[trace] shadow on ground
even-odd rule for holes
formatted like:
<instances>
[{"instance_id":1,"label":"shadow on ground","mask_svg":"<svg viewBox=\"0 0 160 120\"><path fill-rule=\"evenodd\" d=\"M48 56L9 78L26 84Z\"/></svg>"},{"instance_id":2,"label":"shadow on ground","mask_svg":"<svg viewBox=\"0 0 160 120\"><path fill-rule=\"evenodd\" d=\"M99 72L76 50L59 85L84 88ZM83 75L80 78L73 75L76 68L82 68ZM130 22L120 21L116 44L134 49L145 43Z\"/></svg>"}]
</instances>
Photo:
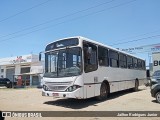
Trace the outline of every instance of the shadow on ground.
<instances>
[{"instance_id":1,"label":"shadow on ground","mask_svg":"<svg viewBox=\"0 0 160 120\"><path fill-rule=\"evenodd\" d=\"M89 106L98 106L97 104L101 102L105 102L103 101L99 101L95 98L83 99L74 99L68 98L70 99L60 99L53 101L48 101L44 102L44 104L56 106L60 106L62 107L74 109L78 109L85 108ZM117 98L127 94L133 94L133 91L131 90L126 90L124 91L116 92L109 95L108 99L106 100L105 101ZM143 89L138 90L141 91L145 89Z\"/></svg>"},{"instance_id":2,"label":"shadow on ground","mask_svg":"<svg viewBox=\"0 0 160 120\"><path fill-rule=\"evenodd\" d=\"M156 100L152 100L153 103L158 104L159 104Z\"/></svg>"}]
</instances>

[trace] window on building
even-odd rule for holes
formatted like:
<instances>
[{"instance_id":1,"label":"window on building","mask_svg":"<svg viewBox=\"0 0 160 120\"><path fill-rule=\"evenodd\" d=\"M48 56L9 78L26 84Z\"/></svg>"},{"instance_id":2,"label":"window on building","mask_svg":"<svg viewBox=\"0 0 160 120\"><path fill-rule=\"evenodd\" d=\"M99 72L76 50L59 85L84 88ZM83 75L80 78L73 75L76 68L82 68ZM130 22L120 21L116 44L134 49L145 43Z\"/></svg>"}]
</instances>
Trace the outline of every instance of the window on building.
<instances>
[{"instance_id":1,"label":"window on building","mask_svg":"<svg viewBox=\"0 0 160 120\"><path fill-rule=\"evenodd\" d=\"M98 50L98 57L99 65L102 66L109 66L109 62L108 53L108 49L107 49L103 47L100 47L99 45Z\"/></svg>"},{"instance_id":2,"label":"window on building","mask_svg":"<svg viewBox=\"0 0 160 120\"><path fill-rule=\"evenodd\" d=\"M112 50L109 50L110 66L113 67L119 67L119 60L118 53Z\"/></svg>"},{"instance_id":3,"label":"window on building","mask_svg":"<svg viewBox=\"0 0 160 120\"><path fill-rule=\"evenodd\" d=\"M21 74L26 73L30 73L30 67L23 67L25 68L21 68Z\"/></svg>"},{"instance_id":4,"label":"window on building","mask_svg":"<svg viewBox=\"0 0 160 120\"><path fill-rule=\"evenodd\" d=\"M1 73L5 72L4 71L4 69L1 69Z\"/></svg>"}]
</instances>

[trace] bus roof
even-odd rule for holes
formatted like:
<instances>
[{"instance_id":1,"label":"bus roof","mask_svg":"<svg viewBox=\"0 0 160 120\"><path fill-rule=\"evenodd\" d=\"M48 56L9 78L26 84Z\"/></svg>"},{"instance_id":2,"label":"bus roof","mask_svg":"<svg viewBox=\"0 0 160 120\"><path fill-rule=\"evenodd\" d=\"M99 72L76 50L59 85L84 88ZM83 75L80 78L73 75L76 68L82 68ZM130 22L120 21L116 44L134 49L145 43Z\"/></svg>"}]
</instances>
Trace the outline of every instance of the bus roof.
<instances>
[{"instance_id":1,"label":"bus roof","mask_svg":"<svg viewBox=\"0 0 160 120\"><path fill-rule=\"evenodd\" d=\"M105 47L113 50L127 55L130 56L140 59L145 60L141 58L133 55L129 53L122 51L119 50L115 48L104 44L96 41L94 40L92 40L88 38L80 36L75 36L73 37L69 37L56 40L55 41L48 44L47 45L47 46L55 42L62 40L73 38L77 38L83 41L87 41L98 45L103 46Z\"/></svg>"}]
</instances>

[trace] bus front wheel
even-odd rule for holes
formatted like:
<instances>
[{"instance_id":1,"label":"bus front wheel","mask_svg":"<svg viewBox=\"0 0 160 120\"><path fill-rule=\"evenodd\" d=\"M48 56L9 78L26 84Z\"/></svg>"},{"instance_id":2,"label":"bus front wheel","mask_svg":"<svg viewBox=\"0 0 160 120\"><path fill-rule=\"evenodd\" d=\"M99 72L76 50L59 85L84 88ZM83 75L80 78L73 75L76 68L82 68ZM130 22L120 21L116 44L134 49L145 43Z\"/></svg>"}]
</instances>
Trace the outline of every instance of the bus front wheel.
<instances>
[{"instance_id":1,"label":"bus front wheel","mask_svg":"<svg viewBox=\"0 0 160 120\"><path fill-rule=\"evenodd\" d=\"M107 84L103 82L101 85L100 90L100 95L98 96L97 97L98 100L103 100L107 99L108 95L109 92L107 91L109 91L108 88Z\"/></svg>"}]
</instances>

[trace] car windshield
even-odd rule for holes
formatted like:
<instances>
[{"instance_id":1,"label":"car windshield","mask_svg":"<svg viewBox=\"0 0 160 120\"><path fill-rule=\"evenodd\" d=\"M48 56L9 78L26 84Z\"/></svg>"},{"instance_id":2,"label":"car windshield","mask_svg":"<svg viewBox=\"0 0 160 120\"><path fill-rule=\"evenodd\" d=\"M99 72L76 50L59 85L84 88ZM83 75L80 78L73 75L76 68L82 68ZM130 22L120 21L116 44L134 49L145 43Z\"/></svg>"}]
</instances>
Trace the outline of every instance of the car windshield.
<instances>
[{"instance_id":1,"label":"car windshield","mask_svg":"<svg viewBox=\"0 0 160 120\"><path fill-rule=\"evenodd\" d=\"M64 77L75 76L80 75L82 70L81 53L81 48L77 47L73 47L75 48L69 48L63 49L56 51L47 52L45 55L45 72L44 77L49 77L53 78L60 77Z\"/></svg>"},{"instance_id":2,"label":"car windshield","mask_svg":"<svg viewBox=\"0 0 160 120\"><path fill-rule=\"evenodd\" d=\"M160 70L156 71L155 71L153 75L154 76L159 76L160 78Z\"/></svg>"},{"instance_id":3,"label":"car windshield","mask_svg":"<svg viewBox=\"0 0 160 120\"><path fill-rule=\"evenodd\" d=\"M11 81L9 79L5 78L0 78L1 81Z\"/></svg>"}]
</instances>

